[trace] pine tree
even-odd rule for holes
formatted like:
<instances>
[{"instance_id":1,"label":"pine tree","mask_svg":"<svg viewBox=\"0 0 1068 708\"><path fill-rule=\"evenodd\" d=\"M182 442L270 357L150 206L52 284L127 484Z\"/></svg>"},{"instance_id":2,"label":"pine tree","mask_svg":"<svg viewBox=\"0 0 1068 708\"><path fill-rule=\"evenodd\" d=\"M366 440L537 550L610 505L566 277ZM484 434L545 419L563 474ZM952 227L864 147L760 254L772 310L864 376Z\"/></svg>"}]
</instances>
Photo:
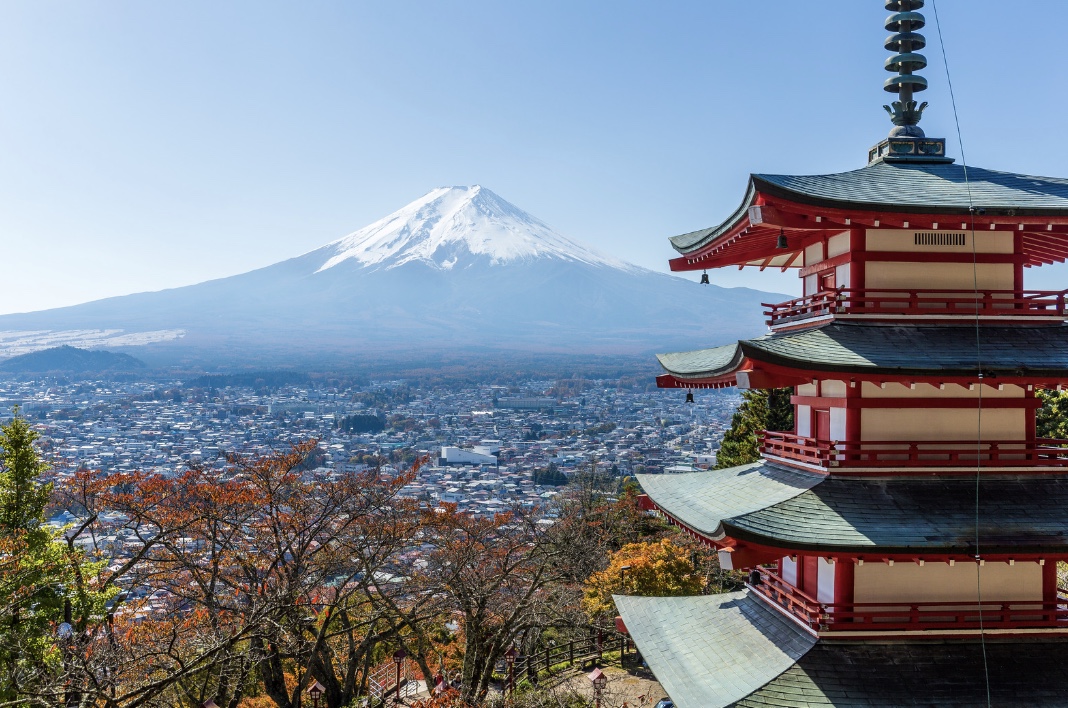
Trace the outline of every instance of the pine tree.
<instances>
[{"instance_id":1,"label":"pine tree","mask_svg":"<svg viewBox=\"0 0 1068 708\"><path fill-rule=\"evenodd\" d=\"M717 455L716 468L726 468L750 463L759 460L759 448L758 433L765 430L778 431L792 430L794 426L794 411L790 398L793 392L792 387L766 390L747 389L742 395L743 400L732 418L731 425L725 434Z\"/></svg>"},{"instance_id":2,"label":"pine tree","mask_svg":"<svg viewBox=\"0 0 1068 708\"><path fill-rule=\"evenodd\" d=\"M63 533L44 524L45 510L52 492L52 485L40 479L49 466L40 459L33 443L39 436L16 412L16 416L9 424L0 426L0 702L15 701L37 694L41 686L54 684L63 667L62 644L79 632L84 633L90 622L98 620L111 593L98 591L89 585L102 564L85 563L81 554L64 542ZM72 623L59 631L65 620Z\"/></svg>"}]
</instances>

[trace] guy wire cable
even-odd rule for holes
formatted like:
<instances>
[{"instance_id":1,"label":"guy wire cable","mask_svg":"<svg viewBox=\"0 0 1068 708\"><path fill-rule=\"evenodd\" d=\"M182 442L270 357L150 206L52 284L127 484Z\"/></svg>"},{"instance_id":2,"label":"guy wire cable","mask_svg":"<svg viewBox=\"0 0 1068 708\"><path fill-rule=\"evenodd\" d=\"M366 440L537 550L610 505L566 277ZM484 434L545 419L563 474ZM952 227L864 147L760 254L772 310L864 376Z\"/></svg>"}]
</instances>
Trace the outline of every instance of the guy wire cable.
<instances>
[{"instance_id":1,"label":"guy wire cable","mask_svg":"<svg viewBox=\"0 0 1068 708\"><path fill-rule=\"evenodd\" d=\"M980 493L981 483L983 379L979 295L977 271L977 256L975 220L976 212L969 177L966 157L955 98L936 0L931 0L932 8L945 69L957 135L968 198L973 262L973 287L975 299L975 332L976 360L978 372L977 449L975 484L975 552L977 601L987 707L992 706L990 679L983 621L981 578L982 560L980 546Z\"/></svg>"}]
</instances>

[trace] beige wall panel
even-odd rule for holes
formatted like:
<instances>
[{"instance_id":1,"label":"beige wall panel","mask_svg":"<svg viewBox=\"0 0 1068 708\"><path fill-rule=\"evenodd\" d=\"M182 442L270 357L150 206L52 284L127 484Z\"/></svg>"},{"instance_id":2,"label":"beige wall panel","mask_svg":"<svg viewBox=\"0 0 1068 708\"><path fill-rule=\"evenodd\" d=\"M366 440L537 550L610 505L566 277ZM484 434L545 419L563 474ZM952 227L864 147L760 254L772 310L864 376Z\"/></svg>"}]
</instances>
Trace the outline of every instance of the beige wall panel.
<instances>
[{"instance_id":1,"label":"beige wall panel","mask_svg":"<svg viewBox=\"0 0 1068 708\"><path fill-rule=\"evenodd\" d=\"M786 582L796 586L797 584L797 562L788 556L782 559L782 577Z\"/></svg>"},{"instance_id":2,"label":"beige wall panel","mask_svg":"<svg viewBox=\"0 0 1068 708\"><path fill-rule=\"evenodd\" d=\"M796 408L796 425L797 435L809 438L812 434L811 425L811 406L799 405Z\"/></svg>"},{"instance_id":3,"label":"beige wall panel","mask_svg":"<svg viewBox=\"0 0 1068 708\"><path fill-rule=\"evenodd\" d=\"M828 239L827 252L827 257L832 258L847 252L850 250L850 232L844 232L835 235Z\"/></svg>"},{"instance_id":4,"label":"beige wall panel","mask_svg":"<svg viewBox=\"0 0 1068 708\"><path fill-rule=\"evenodd\" d=\"M915 563L898 562L893 567L876 561L855 567L854 601L858 603L939 602L977 601L976 564L961 562L953 566L933 562L920 566ZM1042 601L1042 568L1036 563L1018 563L1012 566L1002 562L989 562L978 568L984 602L1009 601Z\"/></svg>"},{"instance_id":5,"label":"beige wall panel","mask_svg":"<svg viewBox=\"0 0 1068 708\"><path fill-rule=\"evenodd\" d=\"M867 251L925 252L934 253L972 253L971 231L947 229L939 230L948 233L966 233L965 246L916 246L914 234L918 232L930 233L930 231L912 229L902 230L870 229L866 235ZM980 253L996 253L1009 254L1013 253L1014 243L1013 233L1005 231L977 231L975 235L975 252Z\"/></svg>"},{"instance_id":6,"label":"beige wall panel","mask_svg":"<svg viewBox=\"0 0 1068 708\"><path fill-rule=\"evenodd\" d=\"M893 383L888 383L883 387L876 383L868 382L861 382L862 398L879 399L940 398L965 399L976 399L981 394L977 385L973 391L966 386L954 384L946 384L944 390L933 384L918 383L914 390L905 384ZM1004 399L1023 398L1025 393L1023 387L1012 385L1003 385L1003 390L998 390L997 386L991 386L983 385L982 390L982 398L987 399Z\"/></svg>"},{"instance_id":7,"label":"beige wall panel","mask_svg":"<svg viewBox=\"0 0 1068 708\"><path fill-rule=\"evenodd\" d=\"M802 396L817 396L817 387L813 384L802 384L797 387L797 395Z\"/></svg>"},{"instance_id":8,"label":"beige wall panel","mask_svg":"<svg viewBox=\"0 0 1068 708\"><path fill-rule=\"evenodd\" d=\"M861 441L958 441L975 440L978 427L978 410L960 410L940 408L881 409L861 409ZM982 413L982 440L1024 440L1026 435L1026 411L1009 409L985 409Z\"/></svg>"},{"instance_id":9,"label":"beige wall panel","mask_svg":"<svg viewBox=\"0 0 1068 708\"><path fill-rule=\"evenodd\" d=\"M843 397L846 395L847 385L844 381L838 380L823 380L821 383L822 393L823 397Z\"/></svg>"},{"instance_id":10,"label":"beige wall panel","mask_svg":"<svg viewBox=\"0 0 1068 708\"><path fill-rule=\"evenodd\" d=\"M851 288L851 273L850 264L843 264L835 268L836 287L841 288Z\"/></svg>"},{"instance_id":11,"label":"beige wall panel","mask_svg":"<svg viewBox=\"0 0 1068 708\"><path fill-rule=\"evenodd\" d=\"M814 243L805 248L804 255L804 265L809 266L824 260L823 243Z\"/></svg>"},{"instance_id":12,"label":"beige wall panel","mask_svg":"<svg viewBox=\"0 0 1068 708\"><path fill-rule=\"evenodd\" d=\"M823 603L830 603L834 602L834 589L836 569L836 563L828 562L823 556L817 559L817 601Z\"/></svg>"},{"instance_id":13,"label":"beige wall panel","mask_svg":"<svg viewBox=\"0 0 1068 708\"><path fill-rule=\"evenodd\" d=\"M973 275L973 265L969 263L919 263L868 261L865 268L865 287L868 291L883 289L914 289L959 290L962 297L974 292L976 281L980 290L1012 290L1014 283L1014 266L1010 264L977 264Z\"/></svg>"}]
</instances>

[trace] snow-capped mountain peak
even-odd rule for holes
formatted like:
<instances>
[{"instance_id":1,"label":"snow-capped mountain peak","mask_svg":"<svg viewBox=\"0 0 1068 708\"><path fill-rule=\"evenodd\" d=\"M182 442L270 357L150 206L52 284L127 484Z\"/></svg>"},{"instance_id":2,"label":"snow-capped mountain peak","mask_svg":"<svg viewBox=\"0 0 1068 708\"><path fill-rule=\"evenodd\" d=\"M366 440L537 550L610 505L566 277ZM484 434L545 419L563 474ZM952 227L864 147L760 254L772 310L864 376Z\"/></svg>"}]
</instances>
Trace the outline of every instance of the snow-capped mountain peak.
<instances>
[{"instance_id":1,"label":"snow-capped mountain peak","mask_svg":"<svg viewBox=\"0 0 1068 708\"><path fill-rule=\"evenodd\" d=\"M397 211L323 248L329 256L317 272L325 271L346 261L354 261L365 268L390 269L412 262L421 262L441 270L469 267L476 264L499 265L513 261L549 258L629 270L636 267L581 245L556 232L549 226L483 187L476 185L468 187L443 187L434 190Z\"/></svg>"}]
</instances>

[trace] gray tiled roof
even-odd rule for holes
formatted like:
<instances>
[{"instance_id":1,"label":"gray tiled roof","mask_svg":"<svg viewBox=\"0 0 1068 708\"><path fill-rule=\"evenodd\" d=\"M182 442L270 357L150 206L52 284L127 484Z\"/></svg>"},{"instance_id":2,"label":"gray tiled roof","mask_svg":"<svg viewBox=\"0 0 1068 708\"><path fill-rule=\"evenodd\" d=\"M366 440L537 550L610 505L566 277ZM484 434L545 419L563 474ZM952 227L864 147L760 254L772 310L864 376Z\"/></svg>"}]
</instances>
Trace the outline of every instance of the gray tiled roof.
<instances>
[{"instance_id":1,"label":"gray tiled roof","mask_svg":"<svg viewBox=\"0 0 1068 708\"><path fill-rule=\"evenodd\" d=\"M710 537L716 538L721 535L720 521L763 509L771 505L793 498L821 482L824 478L819 475L789 469L762 461L755 464L697 473L657 475L636 475L641 487L658 505L670 510L672 516L688 526Z\"/></svg>"},{"instance_id":2,"label":"gray tiled roof","mask_svg":"<svg viewBox=\"0 0 1068 708\"><path fill-rule=\"evenodd\" d=\"M832 477L802 494L751 513L723 521L724 530L731 536L799 549L899 552L926 551L971 554L975 552L976 488L975 478L901 478L878 480ZM984 554L1019 551L1054 553L1068 551L1068 479L1061 474L1044 478L1032 475L985 477L979 484L980 547Z\"/></svg>"},{"instance_id":3,"label":"gray tiled roof","mask_svg":"<svg viewBox=\"0 0 1068 708\"><path fill-rule=\"evenodd\" d=\"M974 325L902 325L837 322L802 330L769 333L756 339L739 341L736 345L711 349L657 355L666 372L682 379L710 378L732 372L745 357L793 368L846 373L869 373L877 371L908 375L971 375L977 371L976 361L981 359L984 371L1004 375L1068 376L1068 327L1061 325L1026 327L982 326L979 330L979 346L977 351Z\"/></svg>"},{"instance_id":4,"label":"gray tiled roof","mask_svg":"<svg viewBox=\"0 0 1068 708\"><path fill-rule=\"evenodd\" d=\"M990 704L999 707L1068 707L1068 676L1064 658L1068 642L1032 639L1024 641L1000 641L987 639L985 648L978 642L819 643L788 669L762 687L732 705L738 708L809 708L844 707L895 708L919 706L987 706L987 700L983 653L990 680Z\"/></svg>"},{"instance_id":5,"label":"gray tiled roof","mask_svg":"<svg viewBox=\"0 0 1068 708\"><path fill-rule=\"evenodd\" d=\"M1068 212L1068 179L1032 176L968 167L968 184L964 178L964 166L955 164L902 163L878 162L860 169L838 174L803 176L779 175L751 175L743 203L723 224L670 238L672 244L679 253L689 253L715 240L743 217L758 191L801 203L839 208L866 209L895 212L932 213L966 213L971 203L993 214L1038 215L1063 215Z\"/></svg>"},{"instance_id":6,"label":"gray tiled roof","mask_svg":"<svg viewBox=\"0 0 1068 708\"><path fill-rule=\"evenodd\" d=\"M732 537L770 546L801 550L863 552L904 552L974 553L976 484L972 477L870 479L850 477L822 477L759 463L740 467L679 475L639 475L639 482L659 508L688 526L712 538ZM1068 476L1004 475L983 478L979 486L980 545L984 554L1020 551L1056 553L1068 551Z\"/></svg>"},{"instance_id":7,"label":"gray tiled roof","mask_svg":"<svg viewBox=\"0 0 1068 708\"><path fill-rule=\"evenodd\" d=\"M791 666L816 644L815 638L744 591L714 596L682 597L652 597L614 596L616 605L641 654L665 689L679 708L721 708L752 694Z\"/></svg>"},{"instance_id":8,"label":"gray tiled roof","mask_svg":"<svg viewBox=\"0 0 1068 708\"><path fill-rule=\"evenodd\" d=\"M935 209L949 211L966 212L970 205L997 210L1014 210L1018 213L1039 212L1045 213L1068 212L1068 179L1033 176L968 167L966 182L964 165L953 164L894 163L880 162L849 172L827 175L803 176L777 175L752 175L757 190L774 192L820 203L850 204L858 208L871 207L879 210L928 212Z\"/></svg>"}]
</instances>

